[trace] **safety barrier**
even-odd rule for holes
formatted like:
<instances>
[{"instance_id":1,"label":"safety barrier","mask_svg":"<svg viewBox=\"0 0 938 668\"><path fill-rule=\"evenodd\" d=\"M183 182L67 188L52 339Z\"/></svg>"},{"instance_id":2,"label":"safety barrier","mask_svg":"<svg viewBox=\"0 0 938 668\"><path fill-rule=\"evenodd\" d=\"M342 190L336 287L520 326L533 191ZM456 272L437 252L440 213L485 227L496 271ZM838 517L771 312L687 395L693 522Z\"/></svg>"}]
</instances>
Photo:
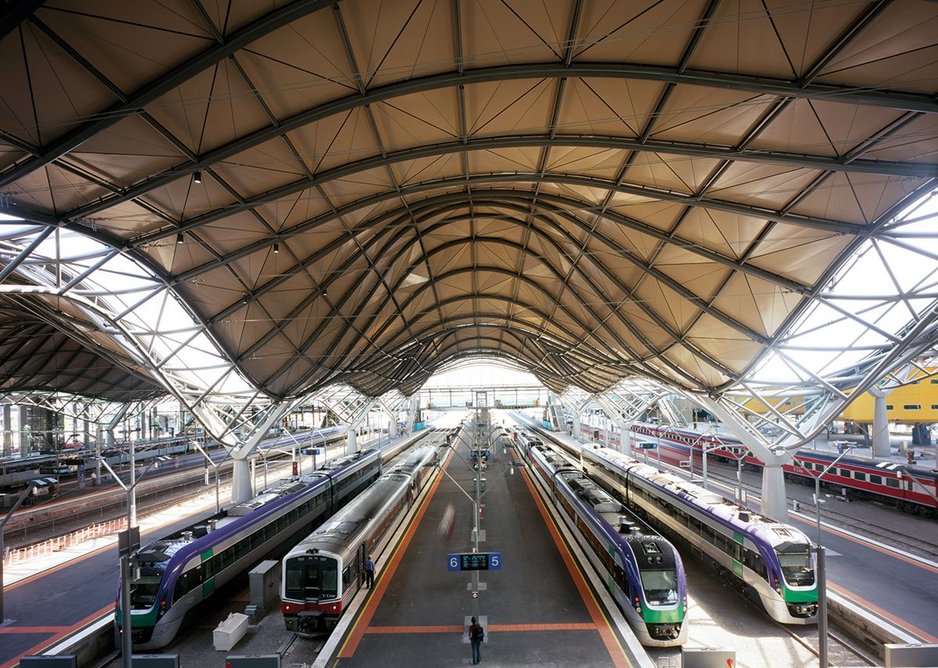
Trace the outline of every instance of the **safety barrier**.
<instances>
[{"instance_id":1,"label":"safety barrier","mask_svg":"<svg viewBox=\"0 0 938 668\"><path fill-rule=\"evenodd\" d=\"M111 535L126 529L126 518L121 518L88 526L68 534L20 548L10 548L4 550L3 560L4 566L10 565L41 556L61 551L89 540Z\"/></svg>"}]
</instances>

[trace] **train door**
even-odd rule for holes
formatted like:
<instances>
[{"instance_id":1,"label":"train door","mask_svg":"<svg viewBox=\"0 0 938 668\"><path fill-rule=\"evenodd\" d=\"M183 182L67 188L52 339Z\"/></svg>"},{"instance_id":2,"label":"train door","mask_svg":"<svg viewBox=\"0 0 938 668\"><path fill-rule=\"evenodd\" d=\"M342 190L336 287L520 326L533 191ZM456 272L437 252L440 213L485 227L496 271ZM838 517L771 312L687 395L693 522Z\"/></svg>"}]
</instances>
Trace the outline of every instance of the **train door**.
<instances>
[{"instance_id":1,"label":"train door","mask_svg":"<svg viewBox=\"0 0 938 668\"><path fill-rule=\"evenodd\" d=\"M365 583L361 577L364 573L365 567L365 563L368 558L368 553L367 542L364 542L359 545L357 552L357 558L355 561L355 566L356 572L350 575L350 579L353 581L358 581L362 587Z\"/></svg>"},{"instance_id":2,"label":"train door","mask_svg":"<svg viewBox=\"0 0 938 668\"><path fill-rule=\"evenodd\" d=\"M214 569L213 552L210 548L201 554L202 568L202 598L208 598L214 591Z\"/></svg>"},{"instance_id":3,"label":"train door","mask_svg":"<svg viewBox=\"0 0 938 668\"><path fill-rule=\"evenodd\" d=\"M743 536L740 534L734 532L733 541L730 546L730 548L732 559L732 566L733 572L740 580L744 580L743 557L743 544L742 546Z\"/></svg>"}]
</instances>

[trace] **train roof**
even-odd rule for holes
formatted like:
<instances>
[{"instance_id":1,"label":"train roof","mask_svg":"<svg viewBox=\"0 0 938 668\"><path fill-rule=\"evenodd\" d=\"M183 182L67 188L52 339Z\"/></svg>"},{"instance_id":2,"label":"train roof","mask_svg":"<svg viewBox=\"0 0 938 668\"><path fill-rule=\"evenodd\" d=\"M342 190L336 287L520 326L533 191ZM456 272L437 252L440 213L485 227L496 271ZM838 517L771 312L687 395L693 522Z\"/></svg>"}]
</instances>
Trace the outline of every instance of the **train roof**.
<instances>
[{"instance_id":1,"label":"train roof","mask_svg":"<svg viewBox=\"0 0 938 668\"><path fill-rule=\"evenodd\" d=\"M717 493L705 489L670 473L663 472L621 453L605 448L599 448L590 452L627 469L636 475L692 505L720 519L724 524L744 533L748 533L764 541L773 547L783 544L809 542L805 534L796 528L765 516L746 507L741 506Z\"/></svg>"},{"instance_id":2,"label":"train roof","mask_svg":"<svg viewBox=\"0 0 938 668\"><path fill-rule=\"evenodd\" d=\"M839 460L837 465L846 467L853 466L865 469L876 468L886 473L891 473L895 475L902 473L908 473L918 478L934 481L938 481L938 470L903 463L890 460L877 459L859 454L851 454L844 456L834 452L806 449L795 452L795 460L809 458L830 462L840 456Z\"/></svg>"},{"instance_id":3,"label":"train roof","mask_svg":"<svg viewBox=\"0 0 938 668\"><path fill-rule=\"evenodd\" d=\"M221 530L233 524L238 520L262 509L287 496L299 493L313 486L325 484L328 480L328 476L321 474L310 474L297 479L284 480L246 501L230 507L208 517L203 518L169 535L142 546L134 555L140 563L156 563L169 560L176 552L210 534L216 534L213 539L222 537Z\"/></svg>"},{"instance_id":4,"label":"train roof","mask_svg":"<svg viewBox=\"0 0 938 668\"><path fill-rule=\"evenodd\" d=\"M594 482L582 474L572 469L559 472L558 475L563 478L569 487L576 495L600 514L621 513L624 507L603 489Z\"/></svg>"},{"instance_id":5,"label":"train roof","mask_svg":"<svg viewBox=\"0 0 938 668\"><path fill-rule=\"evenodd\" d=\"M289 554L303 553L310 549L328 546L335 550L345 546L353 535L377 514L387 502L392 491L409 482L410 476L398 471L385 474L291 549Z\"/></svg>"}]
</instances>

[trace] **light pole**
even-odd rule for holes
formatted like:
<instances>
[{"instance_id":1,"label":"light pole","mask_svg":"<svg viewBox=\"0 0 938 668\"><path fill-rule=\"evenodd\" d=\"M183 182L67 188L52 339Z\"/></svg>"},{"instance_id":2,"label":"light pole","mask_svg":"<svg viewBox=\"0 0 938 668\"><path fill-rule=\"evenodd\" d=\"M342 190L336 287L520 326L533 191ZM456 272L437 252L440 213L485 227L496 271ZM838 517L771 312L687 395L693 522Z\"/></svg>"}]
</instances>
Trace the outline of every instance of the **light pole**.
<instances>
[{"instance_id":1,"label":"light pole","mask_svg":"<svg viewBox=\"0 0 938 668\"><path fill-rule=\"evenodd\" d=\"M815 476L815 493L816 515L816 541L819 546L821 542L821 533L820 510L821 501L820 496L820 486L821 478L843 458L853 448L852 444L844 446L843 450L828 466L823 469L821 473Z\"/></svg>"},{"instance_id":2,"label":"light pole","mask_svg":"<svg viewBox=\"0 0 938 668\"><path fill-rule=\"evenodd\" d=\"M130 471L131 484L127 485L120 479L104 458L100 460L111 475L127 494L127 530L123 533L125 537L119 537L121 595L121 661L123 668L132 668L132 640L130 586L130 555L139 545L139 530L133 532L133 525L136 520L135 495L135 487L149 470L160 462L170 460L169 456L157 456L137 478L135 474L134 450L131 446Z\"/></svg>"},{"instance_id":3,"label":"light pole","mask_svg":"<svg viewBox=\"0 0 938 668\"><path fill-rule=\"evenodd\" d=\"M827 620L826 567L826 557L825 548L821 545L820 500L820 479L843 458L852 448L852 444L848 444L836 458L815 477L816 530L817 538L815 547L817 568L816 567L818 594L818 629L819 651L819 665L824 668L828 665Z\"/></svg>"},{"instance_id":4,"label":"light pole","mask_svg":"<svg viewBox=\"0 0 938 668\"><path fill-rule=\"evenodd\" d=\"M4 614L3 597L3 559L4 555L3 536L3 529L13 514L29 495L33 494L36 485L36 481L32 480L27 483L27 487L22 491L5 517L0 522L0 626L2 626L5 620Z\"/></svg>"},{"instance_id":5,"label":"light pole","mask_svg":"<svg viewBox=\"0 0 938 668\"><path fill-rule=\"evenodd\" d=\"M203 456L208 464L213 467L215 474L216 506L216 513L220 512L220 482L219 469L222 463L230 456L231 452L229 449L225 455L219 463L214 462L199 442L193 440L192 444Z\"/></svg>"},{"instance_id":6,"label":"light pole","mask_svg":"<svg viewBox=\"0 0 938 668\"><path fill-rule=\"evenodd\" d=\"M748 449L737 450L737 498L739 503L743 504L743 491L741 473L742 465L745 457L748 452Z\"/></svg>"}]
</instances>

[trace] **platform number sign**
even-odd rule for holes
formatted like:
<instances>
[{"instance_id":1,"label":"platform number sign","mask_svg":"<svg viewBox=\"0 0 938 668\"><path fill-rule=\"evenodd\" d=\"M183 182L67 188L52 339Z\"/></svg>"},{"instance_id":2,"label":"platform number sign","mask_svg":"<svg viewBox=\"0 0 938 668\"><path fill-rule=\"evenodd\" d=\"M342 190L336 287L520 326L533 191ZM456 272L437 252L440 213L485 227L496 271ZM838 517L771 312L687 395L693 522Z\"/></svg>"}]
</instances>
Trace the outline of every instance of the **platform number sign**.
<instances>
[{"instance_id":1,"label":"platform number sign","mask_svg":"<svg viewBox=\"0 0 938 668\"><path fill-rule=\"evenodd\" d=\"M447 570L452 571L501 570L502 558L501 553L491 552L485 552L483 553L451 553L447 555Z\"/></svg>"}]
</instances>

